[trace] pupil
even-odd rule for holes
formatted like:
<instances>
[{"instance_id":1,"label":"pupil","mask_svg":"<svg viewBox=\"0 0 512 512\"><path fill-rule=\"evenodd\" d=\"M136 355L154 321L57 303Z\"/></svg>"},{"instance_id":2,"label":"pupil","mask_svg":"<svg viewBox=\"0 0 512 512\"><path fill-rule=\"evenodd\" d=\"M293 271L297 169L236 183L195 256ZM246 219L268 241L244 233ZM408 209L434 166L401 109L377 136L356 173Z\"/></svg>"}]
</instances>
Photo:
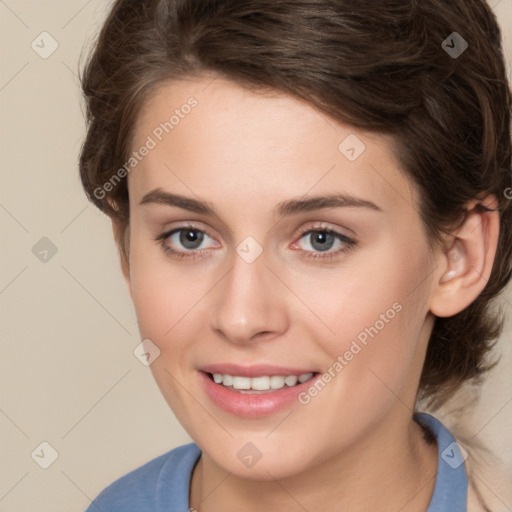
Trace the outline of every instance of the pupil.
<instances>
[{"instance_id":1,"label":"pupil","mask_svg":"<svg viewBox=\"0 0 512 512\"><path fill-rule=\"evenodd\" d=\"M317 250L324 251L329 249L334 239L334 235L326 232L317 232L313 239L312 246ZM315 244L317 241L320 242L319 246L315 247Z\"/></svg>"},{"instance_id":2,"label":"pupil","mask_svg":"<svg viewBox=\"0 0 512 512\"><path fill-rule=\"evenodd\" d=\"M197 231L193 230L183 230L180 235L180 243L185 247L189 249L193 249L198 248L194 246L199 240L199 246L201 242L203 237L202 233L199 235Z\"/></svg>"}]
</instances>

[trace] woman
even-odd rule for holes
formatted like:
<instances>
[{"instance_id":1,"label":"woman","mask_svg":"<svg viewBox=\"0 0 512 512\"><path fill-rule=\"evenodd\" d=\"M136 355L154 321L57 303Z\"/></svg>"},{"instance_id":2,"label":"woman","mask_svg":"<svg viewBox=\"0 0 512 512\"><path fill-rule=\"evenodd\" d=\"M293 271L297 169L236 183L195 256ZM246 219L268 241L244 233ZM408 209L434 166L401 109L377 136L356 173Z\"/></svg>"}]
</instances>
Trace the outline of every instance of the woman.
<instances>
[{"instance_id":1,"label":"woman","mask_svg":"<svg viewBox=\"0 0 512 512\"><path fill-rule=\"evenodd\" d=\"M364 1L116 0L81 77L87 106L88 130L79 161L82 181L89 198L111 218L125 279L135 306L142 341L142 352L168 404L194 441L158 457L107 487L88 509L108 511L363 510L423 512L489 509L490 501L469 469L472 457L437 418L419 411L419 402L437 407L490 368L487 356L503 324L489 311L493 300L510 279L512 249L510 191L511 184L510 91L507 83L498 26L488 6L482 0Z\"/></svg>"}]
</instances>

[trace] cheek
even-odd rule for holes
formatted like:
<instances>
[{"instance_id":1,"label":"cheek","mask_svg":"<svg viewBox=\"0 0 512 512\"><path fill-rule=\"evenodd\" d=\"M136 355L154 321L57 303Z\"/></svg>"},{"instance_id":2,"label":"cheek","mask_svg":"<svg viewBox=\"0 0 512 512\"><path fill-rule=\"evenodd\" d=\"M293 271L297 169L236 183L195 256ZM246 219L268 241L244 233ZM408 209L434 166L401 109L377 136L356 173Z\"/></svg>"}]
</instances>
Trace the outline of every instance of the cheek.
<instances>
[{"instance_id":1,"label":"cheek","mask_svg":"<svg viewBox=\"0 0 512 512\"><path fill-rule=\"evenodd\" d=\"M393 389L399 389L406 378L413 362L427 311L428 284L425 278L429 266L428 255L424 241L418 237L417 244L391 240L376 251L370 251L356 260L350 268L343 269L335 279L317 279L313 282L302 281L303 287L299 293L308 298L308 305L319 317L310 325L312 339L318 340L332 365L341 357L343 369L338 365L331 372L342 371L346 374L346 379L358 379L360 388L364 379L369 393L375 392L374 385L380 378ZM400 251L392 249L400 246ZM311 329L314 322L316 329Z\"/></svg>"},{"instance_id":2,"label":"cheek","mask_svg":"<svg viewBox=\"0 0 512 512\"><path fill-rule=\"evenodd\" d=\"M165 261L165 255L160 255L153 247L135 244L133 239L131 254L131 290L141 339L150 339L161 352L149 367L164 398L185 429L190 432L194 431L190 416L191 403L183 391L183 384L188 382L193 365L190 341L199 339L197 315L205 315L204 306L200 299L205 293L198 284L190 285L192 276L186 276L178 266ZM201 416L200 410L191 415Z\"/></svg>"},{"instance_id":3,"label":"cheek","mask_svg":"<svg viewBox=\"0 0 512 512\"><path fill-rule=\"evenodd\" d=\"M150 339L159 347L164 360L171 349L174 357L182 352L181 345L186 338L183 334L189 323L191 311L200 298L201 291L197 285L191 286L190 282L177 265L170 264L159 250L147 243L143 243L134 237L131 243L130 263L131 291L141 337Z\"/></svg>"},{"instance_id":4,"label":"cheek","mask_svg":"<svg viewBox=\"0 0 512 512\"><path fill-rule=\"evenodd\" d=\"M185 263L170 259L159 246L157 242L153 242L142 227L135 225L133 229L130 250L130 273L132 297L141 329L145 329L141 334L148 336L153 335L158 339L167 334L187 313L200 298L205 293L202 288L208 285L198 271Z\"/></svg>"}]
</instances>

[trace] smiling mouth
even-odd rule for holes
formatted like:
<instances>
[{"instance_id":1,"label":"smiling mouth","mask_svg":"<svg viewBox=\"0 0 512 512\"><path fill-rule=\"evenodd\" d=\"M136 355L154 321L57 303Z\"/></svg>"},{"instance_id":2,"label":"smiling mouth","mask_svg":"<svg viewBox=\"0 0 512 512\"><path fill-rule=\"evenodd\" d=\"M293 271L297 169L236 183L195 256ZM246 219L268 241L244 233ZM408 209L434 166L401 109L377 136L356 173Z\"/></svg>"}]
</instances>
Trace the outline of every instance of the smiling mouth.
<instances>
[{"instance_id":1,"label":"smiling mouth","mask_svg":"<svg viewBox=\"0 0 512 512\"><path fill-rule=\"evenodd\" d=\"M226 389L245 394L255 394L275 392L285 388L293 387L304 383L314 378L319 372L310 372L298 375L279 375L251 377L233 375L217 373L206 373L212 381Z\"/></svg>"}]
</instances>

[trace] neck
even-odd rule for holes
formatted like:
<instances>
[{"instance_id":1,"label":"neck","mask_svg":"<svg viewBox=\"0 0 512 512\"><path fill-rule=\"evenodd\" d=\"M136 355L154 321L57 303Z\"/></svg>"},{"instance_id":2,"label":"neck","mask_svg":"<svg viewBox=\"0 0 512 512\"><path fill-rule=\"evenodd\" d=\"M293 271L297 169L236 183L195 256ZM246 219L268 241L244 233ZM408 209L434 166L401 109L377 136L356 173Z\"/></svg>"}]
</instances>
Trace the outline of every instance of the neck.
<instances>
[{"instance_id":1,"label":"neck","mask_svg":"<svg viewBox=\"0 0 512 512\"><path fill-rule=\"evenodd\" d=\"M261 512L271 510L285 510L291 512L318 510L349 510L353 512L365 512L370 509L393 512L426 512L434 489L437 469L437 446L429 444L424 438L422 428L409 417L402 416L400 424L390 419L382 423L368 436L346 451L334 455L320 464L300 473L285 478L254 481L229 474L203 453L193 473L190 490L190 506L200 512L244 510L248 512ZM391 413L387 418L398 418Z\"/></svg>"}]
</instances>

